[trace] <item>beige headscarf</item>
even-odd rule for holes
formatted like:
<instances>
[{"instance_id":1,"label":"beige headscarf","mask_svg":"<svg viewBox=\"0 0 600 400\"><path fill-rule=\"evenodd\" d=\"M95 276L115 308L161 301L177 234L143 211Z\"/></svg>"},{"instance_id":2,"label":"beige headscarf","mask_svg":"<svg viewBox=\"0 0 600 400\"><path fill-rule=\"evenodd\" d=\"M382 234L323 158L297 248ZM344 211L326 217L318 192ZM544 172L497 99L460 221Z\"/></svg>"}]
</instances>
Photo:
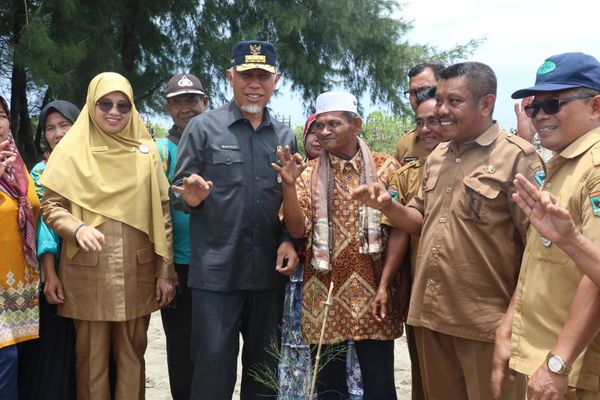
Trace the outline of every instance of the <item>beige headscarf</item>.
<instances>
[{"instance_id":1,"label":"beige headscarf","mask_svg":"<svg viewBox=\"0 0 600 400\"><path fill-rule=\"evenodd\" d=\"M134 105L132 87L126 78L117 73L107 72L94 77L88 87L86 104L69 132L54 149L41 180L41 184L71 201L71 213L88 225L97 226L109 219L117 220L146 233L154 245L155 253L169 259L163 212L161 202L168 200L168 181L162 170L154 142ZM115 91L123 92L132 105L129 120L122 131L112 134L102 131L96 120L96 102L104 96ZM72 258L77 250L75 246L68 244L67 255Z\"/></svg>"}]
</instances>

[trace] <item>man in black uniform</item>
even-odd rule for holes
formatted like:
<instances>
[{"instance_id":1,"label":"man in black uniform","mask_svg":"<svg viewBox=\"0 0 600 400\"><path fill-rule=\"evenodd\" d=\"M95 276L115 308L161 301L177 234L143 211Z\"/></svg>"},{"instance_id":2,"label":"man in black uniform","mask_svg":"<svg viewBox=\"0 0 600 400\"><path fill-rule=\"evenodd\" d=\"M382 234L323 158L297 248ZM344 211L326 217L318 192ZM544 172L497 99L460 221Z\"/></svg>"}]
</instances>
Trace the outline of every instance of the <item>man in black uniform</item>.
<instances>
[{"instance_id":1,"label":"man in black uniform","mask_svg":"<svg viewBox=\"0 0 600 400\"><path fill-rule=\"evenodd\" d=\"M231 68L226 72L235 97L229 104L193 118L185 129L179 148L174 179L174 206L190 213L190 267L188 284L192 292L192 357L194 364L192 399L231 399L236 378L236 366L239 344L239 332L243 335L241 399L262 399L275 394L253 379L248 372L262 364L276 372L277 360L265 351L278 332L282 313L285 279L282 274L289 274L292 266L286 268L281 258L296 256L291 245L289 256L277 251L281 234L281 225L278 213L282 200L281 180L271 166L276 160L276 146L289 146L293 153L297 151L296 141L290 129L273 118L266 107L280 77L277 71L275 49L271 43L259 41L238 42L232 49Z\"/></svg>"}]
</instances>

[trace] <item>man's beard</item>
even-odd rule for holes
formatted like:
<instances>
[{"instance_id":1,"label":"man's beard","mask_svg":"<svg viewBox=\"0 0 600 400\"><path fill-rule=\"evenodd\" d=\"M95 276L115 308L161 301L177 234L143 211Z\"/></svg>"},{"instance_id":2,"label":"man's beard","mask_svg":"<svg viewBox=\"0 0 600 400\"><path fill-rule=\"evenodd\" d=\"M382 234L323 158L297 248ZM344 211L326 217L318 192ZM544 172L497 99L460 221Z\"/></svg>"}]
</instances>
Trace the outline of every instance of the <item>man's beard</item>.
<instances>
[{"instance_id":1,"label":"man's beard","mask_svg":"<svg viewBox=\"0 0 600 400\"><path fill-rule=\"evenodd\" d=\"M241 110L250 114L257 114L262 112L264 108L264 107L259 105L253 104L245 104L240 107Z\"/></svg>"}]
</instances>

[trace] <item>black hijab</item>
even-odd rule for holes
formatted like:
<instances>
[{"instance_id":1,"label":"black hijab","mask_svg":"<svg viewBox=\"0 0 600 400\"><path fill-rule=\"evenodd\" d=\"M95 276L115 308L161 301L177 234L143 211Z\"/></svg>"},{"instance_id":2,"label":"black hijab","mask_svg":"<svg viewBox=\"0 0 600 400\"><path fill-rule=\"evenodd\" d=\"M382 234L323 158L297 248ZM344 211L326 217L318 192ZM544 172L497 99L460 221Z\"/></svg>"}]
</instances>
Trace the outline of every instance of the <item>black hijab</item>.
<instances>
[{"instance_id":1,"label":"black hijab","mask_svg":"<svg viewBox=\"0 0 600 400\"><path fill-rule=\"evenodd\" d=\"M39 121L44 139L50 151L50 147L45 137L46 120L48 116L51 112L57 112L59 113L73 124L79 115L80 111L75 105L67 101L61 100L54 100L46 105L42 110L39 117Z\"/></svg>"}]
</instances>

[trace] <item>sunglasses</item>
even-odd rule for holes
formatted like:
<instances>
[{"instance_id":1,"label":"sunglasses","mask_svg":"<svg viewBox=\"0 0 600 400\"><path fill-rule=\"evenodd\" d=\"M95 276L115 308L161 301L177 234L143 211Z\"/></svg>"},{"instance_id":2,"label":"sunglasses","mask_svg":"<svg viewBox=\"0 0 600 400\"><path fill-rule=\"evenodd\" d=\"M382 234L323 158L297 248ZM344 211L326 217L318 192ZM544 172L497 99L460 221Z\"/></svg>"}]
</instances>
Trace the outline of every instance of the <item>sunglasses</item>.
<instances>
[{"instance_id":1,"label":"sunglasses","mask_svg":"<svg viewBox=\"0 0 600 400\"><path fill-rule=\"evenodd\" d=\"M525 106L524 110L526 114L529 118L535 118L541 108L546 115L556 114L559 110L561 105L573 100L584 99L595 97L589 94L587 95L581 95L569 97L558 99L550 99L540 102L534 102Z\"/></svg>"},{"instance_id":2,"label":"sunglasses","mask_svg":"<svg viewBox=\"0 0 600 400\"><path fill-rule=\"evenodd\" d=\"M128 102L117 102L116 104L109 100L99 100L96 104L100 110L104 112L108 112L112 110L115 106L120 114L127 114L131 111L132 105Z\"/></svg>"},{"instance_id":3,"label":"sunglasses","mask_svg":"<svg viewBox=\"0 0 600 400\"><path fill-rule=\"evenodd\" d=\"M407 90L402 93L407 97L412 97L416 96L419 92L428 90L432 88L431 86L424 86L419 88Z\"/></svg>"}]
</instances>

